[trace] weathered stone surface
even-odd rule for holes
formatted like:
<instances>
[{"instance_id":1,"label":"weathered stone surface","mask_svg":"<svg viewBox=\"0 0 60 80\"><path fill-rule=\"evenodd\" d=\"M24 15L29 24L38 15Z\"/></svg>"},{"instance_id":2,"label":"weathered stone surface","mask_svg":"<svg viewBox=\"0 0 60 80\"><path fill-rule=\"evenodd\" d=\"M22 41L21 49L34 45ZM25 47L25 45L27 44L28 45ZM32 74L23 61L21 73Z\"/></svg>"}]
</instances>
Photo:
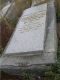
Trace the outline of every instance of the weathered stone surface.
<instances>
[{"instance_id":1,"label":"weathered stone surface","mask_svg":"<svg viewBox=\"0 0 60 80\"><path fill-rule=\"evenodd\" d=\"M29 55L28 51L29 52L36 51L42 51L42 53L44 49L44 45L46 33L46 20L47 8L47 4L43 4L35 7L32 7L26 10L25 10L23 14L19 20L18 24L17 25L14 33L7 47L6 48L5 52L3 53L6 54L14 54L14 53L18 54L19 53L23 54L24 53L25 55L26 51Z\"/></svg>"},{"instance_id":2,"label":"weathered stone surface","mask_svg":"<svg viewBox=\"0 0 60 80\"><path fill-rule=\"evenodd\" d=\"M54 3L49 3L48 10L48 27L47 32L48 30L47 35L48 33L45 46L45 52L42 54L38 52L38 53L34 55L22 56L16 55L12 55L2 56L2 59L0 61L1 61L0 66L0 68L4 68L5 66L5 68L9 68L10 69L15 67L15 69L24 68L37 68L42 64L48 64L55 63L56 62L56 58L57 44L57 40L56 27L56 21L55 17L56 19L55 12ZM1 67L2 65L3 67Z\"/></svg>"}]
</instances>

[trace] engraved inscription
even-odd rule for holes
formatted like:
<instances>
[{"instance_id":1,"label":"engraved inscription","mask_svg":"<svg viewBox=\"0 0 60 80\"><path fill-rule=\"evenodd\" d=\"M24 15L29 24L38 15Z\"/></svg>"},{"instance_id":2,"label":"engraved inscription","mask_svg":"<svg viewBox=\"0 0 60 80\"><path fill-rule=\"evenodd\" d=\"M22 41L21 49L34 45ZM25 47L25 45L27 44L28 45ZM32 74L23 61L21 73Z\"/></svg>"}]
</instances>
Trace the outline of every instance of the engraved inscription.
<instances>
[{"instance_id":1,"label":"engraved inscription","mask_svg":"<svg viewBox=\"0 0 60 80\"><path fill-rule=\"evenodd\" d=\"M34 30L36 30L40 27L44 25L43 21L40 20L46 15L46 11L44 11L40 12L42 11L31 14L28 16L27 15L24 17L22 17L21 22L23 22L24 25L23 26L19 28L19 31L23 33L24 32L28 32Z\"/></svg>"}]
</instances>

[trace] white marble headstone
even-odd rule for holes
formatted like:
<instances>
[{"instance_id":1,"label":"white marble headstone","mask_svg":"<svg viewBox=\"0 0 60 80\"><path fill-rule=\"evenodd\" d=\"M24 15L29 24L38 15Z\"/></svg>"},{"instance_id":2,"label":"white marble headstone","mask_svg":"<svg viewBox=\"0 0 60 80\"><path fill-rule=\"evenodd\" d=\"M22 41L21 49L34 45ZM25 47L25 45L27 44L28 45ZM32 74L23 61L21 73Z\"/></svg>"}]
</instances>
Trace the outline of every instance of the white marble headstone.
<instances>
[{"instance_id":1,"label":"white marble headstone","mask_svg":"<svg viewBox=\"0 0 60 80\"><path fill-rule=\"evenodd\" d=\"M28 9L25 10L22 15L20 19L19 20L13 35L12 38L11 38L9 43L6 48L4 53L6 54L21 53L27 52L38 51L43 51L44 49L44 45L46 33L46 21L47 7L47 3L43 4L38 6L32 7Z\"/></svg>"},{"instance_id":2,"label":"white marble headstone","mask_svg":"<svg viewBox=\"0 0 60 80\"><path fill-rule=\"evenodd\" d=\"M56 19L55 10L54 3L50 2L49 2L48 6L48 10L47 14L48 14L47 29L48 30L45 44L46 44L45 47L45 52L41 55L39 51L39 54L30 55L26 56L28 55L22 56L18 54L19 55L6 55L2 54L4 55L0 58L0 68L4 70L6 69L7 72L11 72L12 74L12 70L17 71L19 71L21 69L29 69L33 68L31 69L35 68L33 69L37 68L41 68L41 65L49 64L53 64L56 63L56 59L57 45L57 40L56 25ZM10 70L10 71L7 70L11 69ZM36 53L38 53L37 51Z\"/></svg>"}]
</instances>

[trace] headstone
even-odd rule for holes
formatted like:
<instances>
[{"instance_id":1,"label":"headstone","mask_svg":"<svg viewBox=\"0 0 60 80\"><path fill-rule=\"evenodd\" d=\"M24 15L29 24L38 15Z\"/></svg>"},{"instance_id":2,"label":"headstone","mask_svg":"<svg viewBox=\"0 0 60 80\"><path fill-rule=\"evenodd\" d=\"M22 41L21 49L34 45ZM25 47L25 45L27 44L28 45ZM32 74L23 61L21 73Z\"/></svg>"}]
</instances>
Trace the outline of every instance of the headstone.
<instances>
[{"instance_id":1,"label":"headstone","mask_svg":"<svg viewBox=\"0 0 60 80\"><path fill-rule=\"evenodd\" d=\"M20 19L19 20L13 35L5 51L3 52L6 54L16 54L14 53L19 54L17 53L22 54L25 53L23 54L28 53L26 54L30 53L31 55L31 52L40 51L38 52L43 52L44 50L44 46L46 34L46 26L47 22L46 24L47 9L47 4L46 3L41 5L33 7L32 7L28 9L25 10L22 15Z\"/></svg>"},{"instance_id":2,"label":"headstone","mask_svg":"<svg viewBox=\"0 0 60 80\"><path fill-rule=\"evenodd\" d=\"M57 40L56 25L56 19L55 10L54 3L53 2L49 2L48 4L47 15L47 20L48 18L47 25L47 29L46 33L47 33L46 39L44 44L45 48L44 47L42 55L41 52L37 51L39 52L34 51L36 52L32 52L32 55L25 55L27 54L23 55L19 54L21 53L17 54L18 53L9 55L5 53L4 53L2 57L0 59L0 68L4 69L4 70L8 68L8 70L11 69L15 70L13 71L18 70L26 68L25 69L41 68L41 65L52 64L56 63L56 59L57 45ZM9 44L10 46L10 43Z\"/></svg>"}]
</instances>

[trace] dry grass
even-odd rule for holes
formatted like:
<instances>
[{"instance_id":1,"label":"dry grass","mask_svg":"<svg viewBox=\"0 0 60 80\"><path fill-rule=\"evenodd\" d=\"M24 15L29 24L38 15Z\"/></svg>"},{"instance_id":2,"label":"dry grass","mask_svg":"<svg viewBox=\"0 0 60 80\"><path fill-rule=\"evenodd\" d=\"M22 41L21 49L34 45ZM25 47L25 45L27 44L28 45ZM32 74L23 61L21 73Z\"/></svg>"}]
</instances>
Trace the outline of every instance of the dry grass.
<instances>
[{"instance_id":1,"label":"dry grass","mask_svg":"<svg viewBox=\"0 0 60 80\"><path fill-rule=\"evenodd\" d=\"M60 10L60 0L56 0L57 4L57 6Z\"/></svg>"}]
</instances>

